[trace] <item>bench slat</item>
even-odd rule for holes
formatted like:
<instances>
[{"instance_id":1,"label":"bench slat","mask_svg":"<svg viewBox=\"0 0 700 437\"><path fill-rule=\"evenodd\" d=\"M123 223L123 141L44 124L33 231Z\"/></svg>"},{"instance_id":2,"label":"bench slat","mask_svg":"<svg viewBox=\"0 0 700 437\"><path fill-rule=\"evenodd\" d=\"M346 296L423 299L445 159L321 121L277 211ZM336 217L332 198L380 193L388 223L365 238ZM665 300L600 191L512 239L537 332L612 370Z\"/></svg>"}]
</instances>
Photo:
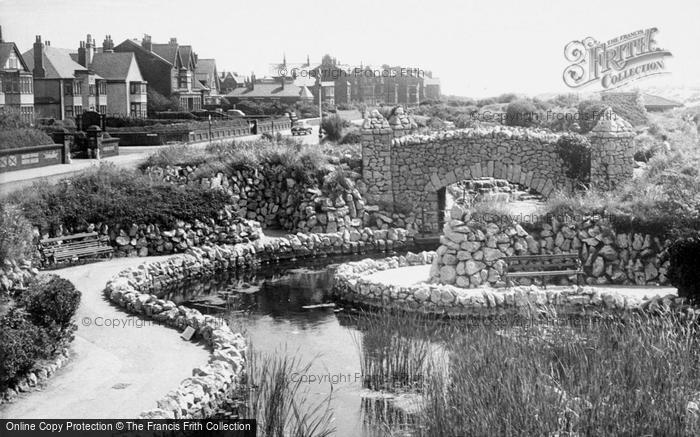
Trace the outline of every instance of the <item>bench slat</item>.
<instances>
[{"instance_id":1,"label":"bench slat","mask_svg":"<svg viewBox=\"0 0 700 437\"><path fill-rule=\"evenodd\" d=\"M66 236L56 237L45 239L40 241L41 244L64 241L97 236L99 234L96 232L90 232L84 233L74 234Z\"/></svg>"},{"instance_id":2,"label":"bench slat","mask_svg":"<svg viewBox=\"0 0 700 437\"><path fill-rule=\"evenodd\" d=\"M582 274L584 271L574 270L557 270L555 271L540 271L518 272L511 272L507 273L507 278L528 277L553 276L562 276L567 275Z\"/></svg>"}]
</instances>

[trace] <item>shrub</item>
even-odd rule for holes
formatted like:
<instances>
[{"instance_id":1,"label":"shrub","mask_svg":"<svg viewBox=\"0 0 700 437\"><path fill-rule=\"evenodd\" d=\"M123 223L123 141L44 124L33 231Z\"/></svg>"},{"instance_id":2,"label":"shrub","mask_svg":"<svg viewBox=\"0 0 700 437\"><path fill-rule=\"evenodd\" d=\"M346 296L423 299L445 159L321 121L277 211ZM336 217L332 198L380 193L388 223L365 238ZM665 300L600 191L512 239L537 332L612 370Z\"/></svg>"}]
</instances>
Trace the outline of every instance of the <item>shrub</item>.
<instances>
[{"instance_id":1,"label":"shrub","mask_svg":"<svg viewBox=\"0 0 700 437\"><path fill-rule=\"evenodd\" d=\"M27 193L10 195L10 201L21 206L25 216L30 222L44 230L54 230L62 225L70 231L84 230L89 223L103 223L111 228L130 226L135 223L144 223L167 227L173 227L178 220L191 223L195 220L205 220L217 217L218 213L229 202L229 196L223 192L192 185L180 187L164 182L151 180L146 176L131 170L120 169L108 164L103 164L98 169L75 176L54 185L36 185Z\"/></svg>"},{"instance_id":2,"label":"shrub","mask_svg":"<svg viewBox=\"0 0 700 437\"><path fill-rule=\"evenodd\" d=\"M698 269L698 260L700 260L700 236L678 239L670 246L669 253L670 267L668 273L668 277L672 285L677 287L679 296L688 298L696 302L700 300L700 269Z\"/></svg>"},{"instance_id":3,"label":"shrub","mask_svg":"<svg viewBox=\"0 0 700 437\"><path fill-rule=\"evenodd\" d=\"M576 134L565 134L560 137L557 142L557 151L564 164L566 171L568 177L577 181L580 186L587 186L590 182L591 160L591 148L590 143L587 138Z\"/></svg>"},{"instance_id":4,"label":"shrub","mask_svg":"<svg viewBox=\"0 0 700 437\"><path fill-rule=\"evenodd\" d=\"M2 202L0 205L0 265L6 260L16 260L29 259L33 251L33 238L31 226L19 209L14 205Z\"/></svg>"},{"instance_id":5,"label":"shrub","mask_svg":"<svg viewBox=\"0 0 700 437\"><path fill-rule=\"evenodd\" d=\"M40 145L55 144L51 137L41 130L32 128L15 128L13 129L0 129L0 150L28 147Z\"/></svg>"},{"instance_id":6,"label":"shrub","mask_svg":"<svg viewBox=\"0 0 700 437\"><path fill-rule=\"evenodd\" d=\"M339 144L343 145L348 144L356 144L361 143L362 139L362 136L359 130L352 130L352 131L345 133L342 138Z\"/></svg>"},{"instance_id":7,"label":"shrub","mask_svg":"<svg viewBox=\"0 0 700 437\"><path fill-rule=\"evenodd\" d=\"M70 281L55 275L51 275L47 277L40 277L33 282L25 293L21 297L21 302L25 307L34 323L45 328L50 332L59 334L65 332L71 325L71 320L79 305L81 294Z\"/></svg>"},{"instance_id":8,"label":"shrub","mask_svg":"<svg viewBox=\"0 0 700 437\"><path fill-rule=\"evenodd\" d=\"M343 130L347 125L347 122L337 115L331 115L333 116L324 117L322 123L321 127L325 133L327 139L331 141L338 141L342 138Z\"/></svg>"},{"instance_id":9,"label":"shrub","mask_svg":"<svg viewBox=\"0 0 700 437\"><path fill-rule=\"evenodd\" d=\"M609 106L601 101L597 100L585 100L580 102L578 106L580 131L583 134L590 132L597 123L604 110Z\"/></svg>"},{"instance_id":10,"label":"shrub","mask_svg":"<svg viewBox=\"0 0 700 437\"><path fill-rule=\"evenodd\" d=\"M166 111L177 111L179 108L179 101L176 97L168 98L158 92L149 86L147 90L147 111L149 115L157 112Z\"/></svg>"},{"instance_id":11,"label":"shrub","mask_svg":"<svg viewBox=\"0 0 700 437\"><path fill-rule=\"evenodd\" d=\"M506 110L506 116L505 125L512 126L531 127L538 124L538 118L536 112L537 110L534 104L528 100L517 100L509 103Z\"/></svg>"},{"instance_id":12,"label":"shrub","mask_svg":"<svg viewBox=\"0 0 700 437\"><path fill-rule=\"evenodd\" d=\"M46 347L49 342L44 330L30 321L22 310L12 309L0 319L0 389L12 385L20 377L30 370L37 360L46 357Z\"/></svg>"}]
</instances>

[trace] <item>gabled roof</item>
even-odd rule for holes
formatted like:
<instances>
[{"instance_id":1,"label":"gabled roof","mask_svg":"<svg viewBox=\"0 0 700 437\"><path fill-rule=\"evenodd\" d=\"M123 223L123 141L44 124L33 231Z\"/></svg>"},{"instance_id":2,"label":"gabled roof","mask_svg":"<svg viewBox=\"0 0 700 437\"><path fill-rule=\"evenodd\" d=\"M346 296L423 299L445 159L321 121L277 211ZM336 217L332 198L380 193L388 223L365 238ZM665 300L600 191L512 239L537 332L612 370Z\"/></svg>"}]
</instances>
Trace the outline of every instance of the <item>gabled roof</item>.
<instances>
[{"instance_id":1,"label":"gabled roof","mask_svg":"<svg viewBox=\"0 0 700 437\"><path fill-rule=\"evenodd\" d=\"M167 64L172 65L169 61L161 57L161 56L154 52L146 50L141 44L134 40L127 39L115 47L115 52L117 51L121 52L124 50L121 46L127 45L140 51L162 62Z\"/></svg>"},{"instance_id":2,"label":"gabled roof","mask_svg":"<svg viewBox=\"0 0 700 437\"><path fill-rule=\"evenodd\" d=\"M0 42L0 70L4 66L10 56L10 54L14 52L19 60L20 63L25 70L30 71L27 66L26 62L24 60L22 55L16 45L12 42Z\"/></svg>"},{"instance_id":3,"label":"gabled roof","mask_svg":"<svg viewBox=\"0 0 700 437\"><path fill-rule=\"evenodd\" d=\"M674 107L680 107L684 105L679 102L665 98L660 96L648 94L642 94L642 101L644 106L667 107L671 108Z\"/></svg>"},{"instance_id":4,"label":"gabled roof","mask_svg":"<svg viewBox=\"0 0 700 437\"><path fill-rule=\"evenodd\" d=\"M313 98L313 94L305 87L300 87L290 83L286 83L283 88L280 83L255 83L252 90L246 87L236 88L226 96L242 98L280 98L284 97L293 98Z\"/></svg>"},{"instance_id":5,"label":"gabled roof","mask_svg":"<svg viewBox=\"0 0 700 437\"><path fill-rule=\"evenodd\" d=\"M158 44L152 43L152 52L156 54L173 65L177 65L178 51L178 46L171 44Z\"/></svg>"},{"instance_id":6,"label":"gabled roof","mask_svg":"<svg viewBox=\"0 0 700 437\"><path fill-rule=\"evenodd\" d=\"M106 53L95 53L91 64L91 68L93 71L106 79L113 80L125 80L128 76L131 67L135 60L135 56L133 52L110 52Z\"/></svg>"},{"instance_id":7,"label":"gabled roof","mask_svg":"<svg viewBox=\"0 0 700 437\"><path fill-rule=\"evenodd\" d=\"M197 62L195 73L198 75L217 76L216 71L216 63L215 59L199 59Z\"/></svg>"},{"instance_id":8,"label":"gabled roof","mask_svg":"<svg viewBox=\"0 0 700 437\"><path fill-rule=\"evenodd\" d=\"M45 46L43 50L43 62L46 73L45 78L52 79L66 79L75 78L75 71L78 70L84 71L86 68L74 61L70 55L70 50L66 49L55 48L50 46ZM34 51L33 47L22 55L30 71L34 70Z\"/></svg>"}]
</instances>

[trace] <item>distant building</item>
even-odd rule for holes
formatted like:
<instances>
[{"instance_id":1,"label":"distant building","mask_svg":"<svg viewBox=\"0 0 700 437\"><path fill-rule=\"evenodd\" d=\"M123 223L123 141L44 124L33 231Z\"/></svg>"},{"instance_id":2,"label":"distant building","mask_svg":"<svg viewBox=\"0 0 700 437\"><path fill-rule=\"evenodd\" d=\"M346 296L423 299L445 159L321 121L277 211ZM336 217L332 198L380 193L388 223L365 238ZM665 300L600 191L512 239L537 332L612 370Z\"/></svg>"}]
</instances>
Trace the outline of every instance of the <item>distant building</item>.
<instances>
[{"instance_id":1,"label":"distant building","mask_svg":"<svg viewBox=\"0 0 700 437\"><path fill-rule=\"evenodd\" d=\"M23 54L28 68L33 72L34 80L35 114L37 118L49 118L62 119L73 118L87 110L92 110L107 114L107 99L106 80L95 72L73 60L70 50L51 47L48 40L45 45L41 40L41 36L37 36L33 48ZM86 66L91 64L85 59ZM89 55L86 49L85 56Z\"/></svg>"},{"instance_id":2,"label":"distant building","mask_svg":"<svg viewBox=\"0 0 700 437\"><path fill-rule=\"evenodd\" d=\"M140 43L133 40L126 40L114 48L115 52L132 52L135 56L143 78L147 81L149 87L166 97L175 97L179 102L179 109L183 111L192 111L202 109L203 99L208 89L196 79L197 56L189 45L179 45L176 38L171 38L168 44L157 44L152 42L150 35L145 35Z\"/></svg>"},{"instance_id":3,"label":"distant building","mask_svg":"<svg viewBox=\"0 0 700 437\"><path fill-rule=\"evenodd\" d=\"M215 59L198 59L196 64L195 75L196 80L204 87L204 105L219 105L221 101L220 90L221 87L220 80L216 67Z\"/></svg>"},{"instance_id":4,"label":"distant building","mask_svg":"<svg viewBox=\"0 0 700 437\"><path fill-rule=\"evenodd\" d=\"M241 76L234 72L222 72L219 80L220 92L223 94L227 94L231 92L235 89L241 87L245 86L245 78L241 77Z\"/></svg>"},{"instance_id":5,"label":"distant building","mask_svg":"<svg viewBox=\"0 0 700 437\"><path fill-rule=\"evenodd\" d=\"M660 96L641 93L638 91L632 91L628 92L605 92L601 93L601 99L603 102L612 101L621 101L626 102L632 105L639 105L644 107L648 111L663 111L683 106L683 104Z\"/></svg>"},{"instance_id":6,"label":"distant building","mask_svg":"<svg viewBox=\"0 0 700 437\"><path fill-rule=\"evenodd\" d=\"M439 78L427 77L423 77L423 98L426 100L440 100L441 96L441 86Z\"/></svg>"},{"instance_id":7,"label":"distant building","mask_svg":"<svg viewBox=\"0 0 700 437\"><path fill-rule=\"evenodd\" d=\"M643 105L647 111L663 111L672 109L684 106L683 103L679 102L659 96L655 95L647 94L641 94L641 101Z\"/></svg>"},{"instance_id":8,"label":"distant building","mask_svg":"<svg viewBox=\"0 0 700 437\"><path fill-rule=\"evenodd\" d=\"M2 29L0 26L0 110L7 109L18 112L22 120L28 123L33 123L34 119L34 102L33 79L32 73L15 43L11 42L4 42L2 35Z\"/></svg>"},{"instance_id":9,"label":"distant building","mask_svg":"<svg viewBox=\"0 0 700 437\"><path fill-rule=\"evenodd\" d=\"M114 46L111 36L106 36L101 49L97 47L90 34L88 34L85 42L80 43L77 53L71 54L72 59L102 77L106 84L107 103L104 112L101 108L100 112L113 116L128 116L142 118L147 117L147 83L143 78L133 53L129 52L118 53L114 52Z\"/></svg>"},{"instance_id":10,"label":"distant building","mask_svg":"<svg viewBox=\"0 0 700 437\"><path fill-rule=\"evenodd\" d=\"M313 101L314 97L312 92L305 86L298 86L294 84L291 78L276 78L256 80L255 75L251 75L251 79L245 83L245 87L236 88L225 96L233 105L242 101L247 101L271 103L277 102L291 104L303 101Z\"/></svg>"}]
</instances>

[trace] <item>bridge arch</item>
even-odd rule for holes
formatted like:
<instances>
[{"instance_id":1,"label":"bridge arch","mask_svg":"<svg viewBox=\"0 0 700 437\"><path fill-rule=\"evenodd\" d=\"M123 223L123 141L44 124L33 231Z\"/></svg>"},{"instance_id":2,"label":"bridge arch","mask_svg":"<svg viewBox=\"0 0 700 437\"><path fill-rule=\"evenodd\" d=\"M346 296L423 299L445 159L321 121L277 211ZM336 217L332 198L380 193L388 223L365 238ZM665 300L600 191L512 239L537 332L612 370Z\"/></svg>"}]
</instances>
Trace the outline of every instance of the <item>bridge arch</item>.
<instances>
[{"instance_id":1,"label":"bridge arch","mask_svg":"<svg viewBox=\"0 0 700 437\"><path fill-rule=\"evenodd\" d=\"M566 166L556 149L560 135L545 131L502 126L439 132L427 134L413 134L414 125L404 113L394 114L388 121L374 111L364 122L362 134L363 180L367 188L366 196L369 202L383 201L413 211L421 220L425 232L438 232L438 190L457 181L482 177L491 177L508 180L532 189L547 197L556 190L570 191L575 183L567 175ZM609 189L631 177L633 167L632 134L630 125L610 111L606 111L604 116L589 136L591 147L591 179L593 184Z\"/></svg>"}]
</instances>

